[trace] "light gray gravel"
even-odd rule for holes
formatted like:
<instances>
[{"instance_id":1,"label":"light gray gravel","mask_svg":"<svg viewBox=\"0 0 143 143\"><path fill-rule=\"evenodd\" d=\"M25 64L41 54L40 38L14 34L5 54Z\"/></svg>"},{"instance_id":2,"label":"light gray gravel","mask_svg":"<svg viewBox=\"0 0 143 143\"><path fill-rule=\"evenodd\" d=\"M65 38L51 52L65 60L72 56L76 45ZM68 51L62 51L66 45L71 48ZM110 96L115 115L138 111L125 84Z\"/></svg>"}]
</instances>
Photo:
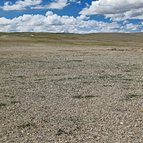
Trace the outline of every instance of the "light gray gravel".
<instances>
[{"instance_id":1,"label":"light gray gravel","mask_svg":"<svg viewBox=\"0 0 143 143\"><path fill-rule=\"evenodd\" d=\"M43 46L39 47L0 47L0 142L3 143L143 143L143 50L138 48L120 47L70 47L56 47Z\"/></svg>"}]
</instances>

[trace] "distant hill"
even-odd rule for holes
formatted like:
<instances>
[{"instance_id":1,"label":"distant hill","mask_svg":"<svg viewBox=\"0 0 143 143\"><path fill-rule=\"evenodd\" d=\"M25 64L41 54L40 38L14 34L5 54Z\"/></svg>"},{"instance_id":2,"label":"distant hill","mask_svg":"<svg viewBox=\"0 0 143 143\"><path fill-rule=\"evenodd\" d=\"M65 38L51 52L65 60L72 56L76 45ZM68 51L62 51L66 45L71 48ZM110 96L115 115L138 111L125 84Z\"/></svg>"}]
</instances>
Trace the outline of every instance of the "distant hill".
<instances>
[{"instance_id":1,"label":"distant hill","mask_svg":"<svg viewBox=\"0 0 143 143\"><path fill-rule=\"evenodd\" d=\"M30 33L24 32L26 33L0 33L0 45L1 45L5 46L9 44L20 45L25 44L23 45L40 44L45 44L57 46L61 46L65 45L72 46L97 46L128 46L135 46L142 47L143 45L143 33L105 33L87 34L75 34L57 33L56 34L50 33Z\"/></svg>"}]
</instances>

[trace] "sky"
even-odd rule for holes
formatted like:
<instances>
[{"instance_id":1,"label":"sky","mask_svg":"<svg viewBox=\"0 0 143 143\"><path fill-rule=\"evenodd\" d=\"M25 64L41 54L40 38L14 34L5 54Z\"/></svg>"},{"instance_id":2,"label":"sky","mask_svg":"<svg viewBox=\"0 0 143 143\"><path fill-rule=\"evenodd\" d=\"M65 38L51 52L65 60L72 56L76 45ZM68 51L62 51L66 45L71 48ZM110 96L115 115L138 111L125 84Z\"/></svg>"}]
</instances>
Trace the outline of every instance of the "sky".
<instances>
[{"instance_id":1,"label":"sky","mask_svg":"<svg viewBox=\"0 0 143 143\"><path fill-rule=\"evenodd\" d=\"M40 32L63 33L78 33L82 34L86 33L113 32L126 32L124 33L133 32L143 32L143 0L0 0L0 32Z\"/></svg>"}]
</instances>

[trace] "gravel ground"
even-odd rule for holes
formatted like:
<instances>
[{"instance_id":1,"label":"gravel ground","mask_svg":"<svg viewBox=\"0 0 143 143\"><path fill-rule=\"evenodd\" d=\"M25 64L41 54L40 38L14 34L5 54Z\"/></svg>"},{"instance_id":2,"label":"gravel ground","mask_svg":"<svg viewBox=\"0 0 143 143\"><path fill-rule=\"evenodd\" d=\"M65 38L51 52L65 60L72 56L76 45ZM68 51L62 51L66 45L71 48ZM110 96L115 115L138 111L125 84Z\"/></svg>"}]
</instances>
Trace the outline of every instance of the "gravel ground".
<instances>
[{"instance_id":1,"label":"gravel ground","mask_svg":"<svg viewBox=\"0 0 143 143\"><path fill-rule=\"evenodd\" d=\"M139 48L119 47L53 47L41 45L36 47L0 47L0 142L3 143L143 143L143 61L143 49Z\"/></svg>"}]
</instances>

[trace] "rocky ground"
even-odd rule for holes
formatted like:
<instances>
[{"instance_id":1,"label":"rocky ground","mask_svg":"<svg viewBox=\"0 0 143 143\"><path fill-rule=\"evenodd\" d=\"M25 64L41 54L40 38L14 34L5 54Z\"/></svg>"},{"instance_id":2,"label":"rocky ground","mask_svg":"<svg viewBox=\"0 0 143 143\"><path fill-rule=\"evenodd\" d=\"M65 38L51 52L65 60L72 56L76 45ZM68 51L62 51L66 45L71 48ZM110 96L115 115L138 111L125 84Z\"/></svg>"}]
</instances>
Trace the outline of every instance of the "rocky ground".
<instances>
[{"instance_id":1,"label":"rocky ground","mask_svg":"<svg viewBox=\"0 0 143 143\"><path fill-rule=\"evenodd\" d=\"M3 143L143 143L143 49L134 47L105 47L99 46L85 47L63 47L42 45L25 47L11 46L5 47L0 47L0 142Z\"/></svg>"}]
</instances>

